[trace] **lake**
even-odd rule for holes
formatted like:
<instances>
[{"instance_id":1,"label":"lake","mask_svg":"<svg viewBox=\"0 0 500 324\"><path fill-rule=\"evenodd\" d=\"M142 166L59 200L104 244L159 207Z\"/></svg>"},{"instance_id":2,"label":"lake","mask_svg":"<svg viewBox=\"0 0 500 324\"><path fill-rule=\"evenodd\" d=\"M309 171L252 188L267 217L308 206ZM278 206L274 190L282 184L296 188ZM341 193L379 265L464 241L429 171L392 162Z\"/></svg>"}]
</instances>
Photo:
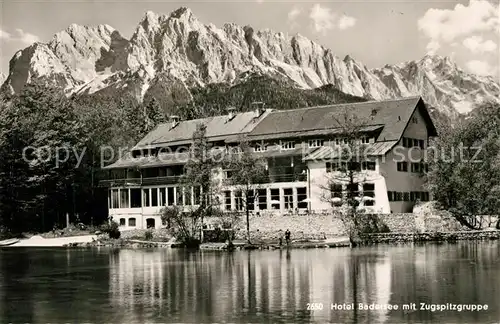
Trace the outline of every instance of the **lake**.
<instances>
[{"instance_id":1,"label":"lake","mask_svg":"<svg viewBox=\"0 0 500 324\"><path fill-rule=\"evenodd\" d=\"M404 322L469 323L491 323L500 321L500 244L495 241L483 242L462 242L455 244L440 244L383 246L355 249L344 248L330 249L219 252L215 251L187 251L179 249L121 250L104 249L6 248L0 250L0 322L59 323L199 323L203 322L340 323L400 323ZM459 310L420 310L420 303L433 304L472 304L489 308L481 311ZM360 303L364 307L395 308L399 309L358 309Z\"/></svg>"}]
</instances>

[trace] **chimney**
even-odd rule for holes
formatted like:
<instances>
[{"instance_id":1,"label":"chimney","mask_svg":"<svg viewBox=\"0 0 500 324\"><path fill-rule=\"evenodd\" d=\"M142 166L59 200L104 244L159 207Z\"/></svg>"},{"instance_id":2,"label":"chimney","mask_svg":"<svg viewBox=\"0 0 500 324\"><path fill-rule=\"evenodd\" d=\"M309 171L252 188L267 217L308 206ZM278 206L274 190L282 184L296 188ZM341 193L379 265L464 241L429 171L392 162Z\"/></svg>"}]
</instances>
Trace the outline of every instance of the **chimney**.
<instances>
[{"instance_id":1,"label":"chimney","mask_svg":"<svg viewBox=\"0 0 500 324\"><path fill-rule=\"evenodd\" d=\"M258 117L259 116L264 112L265 103L263 102L253 102L251 103L251 107L255 112Z\"/></svg>"},{"instance_id":2,"label":"chimney","mask_svg":"<svg viewBox=\"0 0 500 324\"><path fill-rule=\"evenodd\" d=\"M227 116L228 114L227 118L226 123L232 120L235 116L235 110L237 110L233 107L229 107L225 110L227 110Z\"/></svg>"},{"instance_id":3,"label":"chimney","mask_svg":"<svg viewBox=\"0 0 500 324\"><path fill-rule=\"evenodd\" d=\"M171 129L175 128L178 124L180 120L180 117L175 115L171 115L169 118L171 123Z\"/></svg>"}]
</instances>

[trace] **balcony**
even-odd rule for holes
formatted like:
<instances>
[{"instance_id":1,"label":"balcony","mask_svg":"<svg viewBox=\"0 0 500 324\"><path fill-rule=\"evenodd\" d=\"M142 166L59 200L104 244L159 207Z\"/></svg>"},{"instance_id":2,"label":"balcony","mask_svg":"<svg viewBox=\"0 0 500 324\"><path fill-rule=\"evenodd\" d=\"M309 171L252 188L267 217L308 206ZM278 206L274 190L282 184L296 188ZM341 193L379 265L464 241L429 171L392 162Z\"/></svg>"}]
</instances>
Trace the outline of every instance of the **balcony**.
<instances>
[{"instance_id":1,"label":"balcony","mask_svg":"<svg viewBox=\"0 0 500 324\"><path fill-rule=\"evenodd\" d=\"M144 177L142 180L142 185L168 185L177 184L182 176L159 176L157 177Z\"/></svg>"},{"instance_id":2,"label":"balcony","mask_svg":"<svg viewBox=\"0 0 500 324\"><path fill-rule=\"evenodd\" d=\"M276 174L268 175L268 183L285 182L292 182L307 181L307 174L298 173L296 174Z\"/></svg>"},{"instance_id":3,"label":"balcony","mask_svg":"<svg viewBox=\"0 0 500 324\"><path fill-rule=\"evenodd\" d=\"M101 180L99 184L102 187L108 187L127 186L137 186L141 184L141 179L139 178L124 178L122 179L113 179Z\"/></svg>"},{"instance_id":4,"label":"balcony","mask_svg":"<svg viewBox=\"0 0 500 324\"><path fill-rule=\"evenodd\" d=\"M154 177L134 178L115 179L103 180L100 181L100 186L103 187L126 186L153 185L170 185L175 184L179 182L181 176L163 176L159 177Z\"/></svg>"}]
</instances>

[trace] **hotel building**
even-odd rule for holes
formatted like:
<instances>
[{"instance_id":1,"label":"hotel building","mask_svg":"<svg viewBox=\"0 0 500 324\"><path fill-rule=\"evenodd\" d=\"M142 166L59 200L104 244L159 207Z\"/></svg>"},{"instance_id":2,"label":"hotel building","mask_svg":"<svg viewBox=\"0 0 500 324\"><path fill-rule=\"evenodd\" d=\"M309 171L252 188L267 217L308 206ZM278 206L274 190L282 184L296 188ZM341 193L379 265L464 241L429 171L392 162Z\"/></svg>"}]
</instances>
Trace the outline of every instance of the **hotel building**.
<instances>
[{"instance_id":1,"label":"hotel building","mask_svg":"<svg viewBox=\"0 0 500 324\"><path fill-rule=\"evenodd\" d=\"M193 134L200 123L206 125L206 138L215 148L227 150L238 146L243 137L250 145L254 154L265 161L268 181L254 191L255 199L249 209L255 213L327 213L332 207L330 198L341 200L345 197L347 182L341 180L332 184L332 177L340 180L339 171L342 164L338 154L346 144L345 128L338 124L346 116L360 123L356 127L358 146L362 151L356 167L356 187L360 197L360 205L369 212L382 213L411 212L415 202L429 200L429 193L423 188L427 166L425 158L430 137L437 136L436 128L421 97L321 106L289 110L264 109L262 104L256 103L253 110L241 113L229 109L227 115L182 121L173 115L169 123L160 124L140 141L128 154L104 169L109 170L109 179L100 183L109 188L109 214L125 228L136 228L161 227L160 211L164 206L181 205L188 206L196 205L200 189L193 188L192 194L186 194L178 184L188 158ZM244 210L242 199L237 189L229 185L221 188L220 202L223 210ZM230 178L232 170L214 170L221 179Z\"/></svg>"}]
</instances>

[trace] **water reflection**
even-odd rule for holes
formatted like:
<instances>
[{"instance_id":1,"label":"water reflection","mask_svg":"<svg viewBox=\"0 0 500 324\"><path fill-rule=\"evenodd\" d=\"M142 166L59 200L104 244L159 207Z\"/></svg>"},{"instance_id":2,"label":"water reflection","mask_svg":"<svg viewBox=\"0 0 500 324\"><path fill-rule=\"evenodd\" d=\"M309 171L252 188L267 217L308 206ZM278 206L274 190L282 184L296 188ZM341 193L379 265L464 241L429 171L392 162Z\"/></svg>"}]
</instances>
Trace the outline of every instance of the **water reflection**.
<instances>
[{"instance_id":1,"label":"water reflection","mask_svg":"<svg viewBox=\"0 0 500 324\"><path fill-rule=\"evenodd\" d=\"M3 322L57 323L68 322L107 322L111 323L174 322L255 322L289 323L294 322L366 323L443 322L464 323L497 322L500 318L499 246L498 242L465 242L458 244L366 248L353 250L345 249L274 251L243 251L232 253L204 252L191 252L180 250L112 250L10 249L0 250L0 317ZM421 302L440 304L445 303L488 304L491 308L485 312L434 312L400 309L403 304ZM356 308L359 304L400 305L399 310L360 310ZM355 310L330 310L330 304L355 304ZM308 310L308 304L322 304L324 309Z\"/></svg>"},{"instance_id":2,"label":"water reflection","mask_svg":"<svg viewBox=\"0 0 500 324\"><path fill-rule=\"evenodd\" d=\"M325 252L329 250L253 251L228 254L215 252L195 253L180 251L150 251L122 250L110 255L109 287L111 304L120 309L119 313L135 321L139 321L168 314L172 321L250 321L262 318L275 321L284 321L294 319L323 321L327 319L331 321L366 319L373 323L384 322L387 317L387 311L355 312L329 310L331 303L370 303L388 304L391 293L391 261L388 254L375 252L351 254L349 250ZM312 303L321 303L324 308L312 311L306 306Z\"/></svg>"}]
</instances>

